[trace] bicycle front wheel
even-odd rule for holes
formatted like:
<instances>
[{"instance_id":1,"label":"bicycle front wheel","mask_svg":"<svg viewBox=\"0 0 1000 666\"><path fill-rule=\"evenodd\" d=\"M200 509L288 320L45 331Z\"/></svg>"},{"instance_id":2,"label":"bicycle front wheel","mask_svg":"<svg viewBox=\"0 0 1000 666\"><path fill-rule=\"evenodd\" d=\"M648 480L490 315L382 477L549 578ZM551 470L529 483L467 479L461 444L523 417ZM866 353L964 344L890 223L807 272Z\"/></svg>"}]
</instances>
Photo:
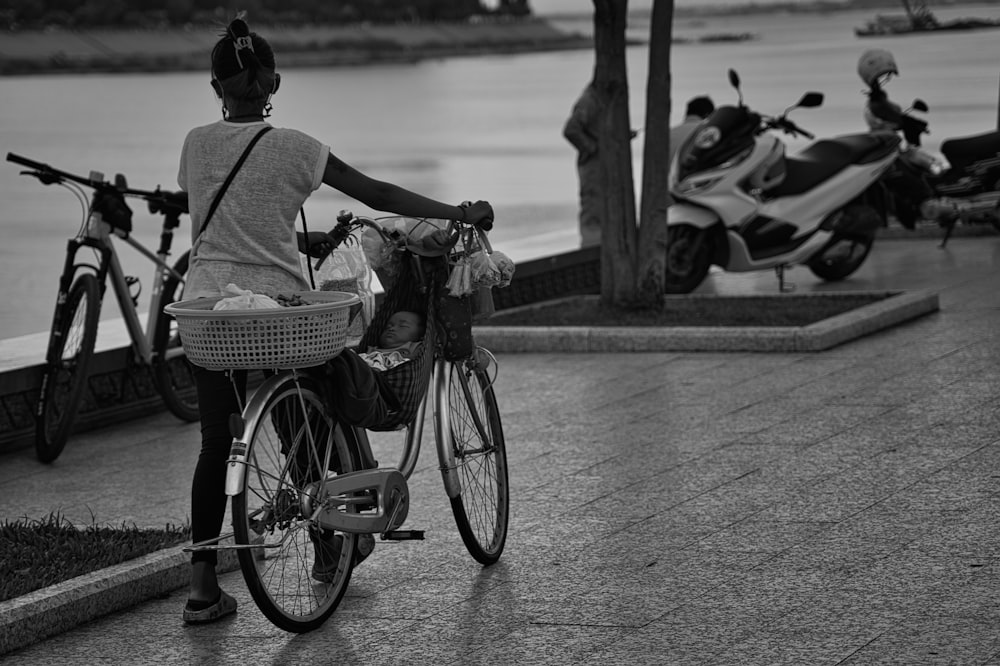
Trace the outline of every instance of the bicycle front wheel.
<instances>
[{"instance_id":1,"label":"bicycle front wheel","mask_svg":"<svg viewBox=\"0 0 1000 666\"><path fill-rule=\"evenodd\" d=\"M88 369L95 347L100 309L100 289L96 277L89 273L82 273L73 282L63 308L58 330L53 330L57 345L51 349L42 385L36 416L36 433L35 440L36 456L41 462L50 463L62 453L72 429L73 424L86 390Z\"/></svg>"},{"instance_id":2,"label":"bicycle front wheel","mask_svg":"<svg viewBox=\"0 0 1000 666\"><path fill-rule=\"evenodd\" d=\"M196 388L192 365L187 359L182 348L177 325L175 319L163 311L163 307L181 299L183 288L183 281L171 276L164 281L160 303L160 310L156 315L154 322L153 351L153 374L159 393L169 411L182 420L193 422L199 420L199 412ZM189 253L185 253L175 264L174 271L183 276L188 269Z\"/></svg>"},{"instance_id":3,"label":"bicycle front wheel","mask_svg":"<svg viewBox=\"0 0 1000 666\"><path fill-rule=\"evenodd\" d=\"M287 374L262 386L245 410L247 434L246 465L242 490L232 498L232 514L236 544L261 547L237 550L240 566L251 595L264 615L280 629L302 633L319 627L334 611L348 587L357 535L319 530L315 512L330 500L323 482L339 473L352 472L356 467L354 431L337 426L327 411L317 386L309 379Z\"/></svg>"},{"instance_id":4,"label":"bicycle front wheel","mask_svg":"<svg viewBox=\"0 0 1000 666\"><path fill-rule=\"evenodd\" d=\"M508 468L504 436L493 386L486 370L471 360L445 364L446 372L439 372L437 392L439 404L445 406L445 412L437 426L444 429L439 435L439 451L445 483L458 529L468 552L479 562L485 565L496 563L502 553L507 535L509 512Z\"/></svg>"}]
</instances>

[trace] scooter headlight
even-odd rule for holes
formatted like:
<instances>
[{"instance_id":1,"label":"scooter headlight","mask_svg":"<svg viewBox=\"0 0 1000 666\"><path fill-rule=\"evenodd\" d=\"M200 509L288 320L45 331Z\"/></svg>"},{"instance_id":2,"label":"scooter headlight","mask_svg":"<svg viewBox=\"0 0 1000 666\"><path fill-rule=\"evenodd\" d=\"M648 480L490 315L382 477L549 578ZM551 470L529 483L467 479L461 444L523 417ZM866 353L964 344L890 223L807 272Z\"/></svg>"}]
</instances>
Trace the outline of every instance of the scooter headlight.
<instances>
[{"instance_id":1,"label":"scooter headlight","mask_svg":"<svg viewBox=\"0 0 1000 666\"><path fill-rule=\"evenodd\" d=\"M711 188L723 178L722 176L710 176L706 177L695 177L686 179L678 183L674 191L678 196L683 198L697 194Z\"/></svg>"},{"instance_id":2,"label":"scooter headlight","mask_svg":"<svg viewBox=\"0 0 1000 666\"><path fill-rule=\"evenodd\" d=\"M696 132L692 140L692 146L698 149L705 150L712 148L720 142L721 138L721 130L717 127L713 125L707 125Z\"/></svg>"}]
</instances>

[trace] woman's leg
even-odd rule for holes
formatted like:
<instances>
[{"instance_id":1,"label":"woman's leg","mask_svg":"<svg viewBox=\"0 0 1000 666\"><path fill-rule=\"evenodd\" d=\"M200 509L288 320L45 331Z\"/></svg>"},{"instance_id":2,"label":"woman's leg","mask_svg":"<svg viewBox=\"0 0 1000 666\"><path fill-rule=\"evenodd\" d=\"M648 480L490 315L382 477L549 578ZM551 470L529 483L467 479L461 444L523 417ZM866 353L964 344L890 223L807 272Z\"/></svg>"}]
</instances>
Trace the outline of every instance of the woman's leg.
<instances>
[{"instance_id":1,"label":"woman's leg","mask_svg":"<svg viewBox=\"0 0 1000 666\"><path fill-rule=\"evenodd\" d=\"M229 416L234 413L240 413L246 387L246 372L234 372L232 380L226 373L196 368L195 373L199 403L202 443L193 478L191 493L191 511L192 539L194 543L217 538L221 532L228 498L225 493L226 464L232 440L229 428ZM216 575L217 552L213 550L195 551L192 555L192 570L189 600L197 602L210 602L219 597L219 588Z\"/></svg>"}]
</instances>

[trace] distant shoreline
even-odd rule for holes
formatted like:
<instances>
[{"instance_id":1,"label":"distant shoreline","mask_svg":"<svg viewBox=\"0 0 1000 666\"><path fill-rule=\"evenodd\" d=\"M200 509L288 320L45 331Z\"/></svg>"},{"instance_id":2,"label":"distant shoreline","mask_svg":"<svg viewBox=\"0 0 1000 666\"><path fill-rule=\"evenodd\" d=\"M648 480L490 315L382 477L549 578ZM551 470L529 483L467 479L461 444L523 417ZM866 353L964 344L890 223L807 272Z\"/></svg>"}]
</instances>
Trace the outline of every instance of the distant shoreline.
<instances>
[{"instance_id":1,"label":"distant shoreline","mask_svg":"<svg viewBox=\"0 0 1000 666\"><path fill-rule=\"evenodd\" d=\"M371 24L326 26L274 26L263 29L279 55L279 68L360 66L387 63L411 63L448 57L524 53L593 48L592 36L560 30L550 23L561 18L588 16L589 10L576 13L455 23ZM122 29L58 29L0 32L0 76L78 73L120 73L194 71L206 69L208 55L218 36L218 29L208 26L192 28L171 28L160 30ZM778 12L823 13L900 8L897 0L820 0L804 3L761 0L744 6L713 4L675 10L675 18L762 14ZM939 0L941 8L983 4L982 0ZM754 39L752 34L710 36L717 41L741 41Z\"/></svg>"},{"instance_id":2,"label":"distant shoreline","mask_svg":"<svg viewBox=\"0 0 1000 666\"><path fill-rule=\"evenodd\" d=\"M527 18L502 21L455 24L443 23L434 24L277 27L267 29L266 34L278 54L279 67L352 66L385 63L408 63L453 56L519 53L589 48L593 45L592 37L559 30L543 19ZM0 76L92 72L111 73L187 71L205 69L211 49L218 38L217 29L197 29L137 30L55 30L0 33Z\"/></svg>"}]
</instances>

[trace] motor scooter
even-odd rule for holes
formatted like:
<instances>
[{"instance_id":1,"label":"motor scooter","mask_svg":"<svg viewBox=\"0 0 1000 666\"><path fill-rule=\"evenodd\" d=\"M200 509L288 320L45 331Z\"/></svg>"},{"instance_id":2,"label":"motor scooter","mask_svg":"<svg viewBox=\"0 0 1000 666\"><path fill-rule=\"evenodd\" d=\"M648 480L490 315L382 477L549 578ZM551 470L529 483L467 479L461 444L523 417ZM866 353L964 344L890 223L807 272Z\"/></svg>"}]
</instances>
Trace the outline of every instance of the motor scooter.
<instances>
[{"instance_id":1,"label":"motor scooter","mask_svg":"<svg viewBox=\"0 0 1000 666\"><path fill-rule=\"evenodd\" d=\"M810 91L779 116L766 116L745 106L738 74L730 68L728 80L739 96L737 106L721 106L700 124L679 149L670 168L669 187L674 203L668 208L665 289L666 293L689 293L700 285L714 264L731 273L775 269L781 291L785 291L785 268L804 264L817 276L828 281L842 280L857 270L868 256L879 228L885 225L889 197L880 179L898 157L901 140L895 133L860 133L815 141L794 155L787 156L784 143L773 130L810 139L816 138L787 118L792 109L821 106L824 94Z\"/></svg>"},{"instance_id":2,"label":"motor scooter","mask_svg":"<svg viewBox=\"0 0 1000 666\"><path fill-rule=\"evenodd\" d=\"M929 108L924 100L916 99L910 109L899 117L900 122L887 123L880 119L880 104L868 100L865 117L870 129L877 132L882 130L903 131L907 142L894 168L886 178L886 184L892 196L892 208L903 225L912 228L918 218L938 223L945 231L940 247L945 247L957 224L989 224L1000 232L1000 131L991 131L976 135L947 139L940 146L944 161L919 148L919 133L928 133L926 120L915 119L908 111L928 112ZM918 128L916 141L913 128Z\"/></svg>"}]
</instances>

